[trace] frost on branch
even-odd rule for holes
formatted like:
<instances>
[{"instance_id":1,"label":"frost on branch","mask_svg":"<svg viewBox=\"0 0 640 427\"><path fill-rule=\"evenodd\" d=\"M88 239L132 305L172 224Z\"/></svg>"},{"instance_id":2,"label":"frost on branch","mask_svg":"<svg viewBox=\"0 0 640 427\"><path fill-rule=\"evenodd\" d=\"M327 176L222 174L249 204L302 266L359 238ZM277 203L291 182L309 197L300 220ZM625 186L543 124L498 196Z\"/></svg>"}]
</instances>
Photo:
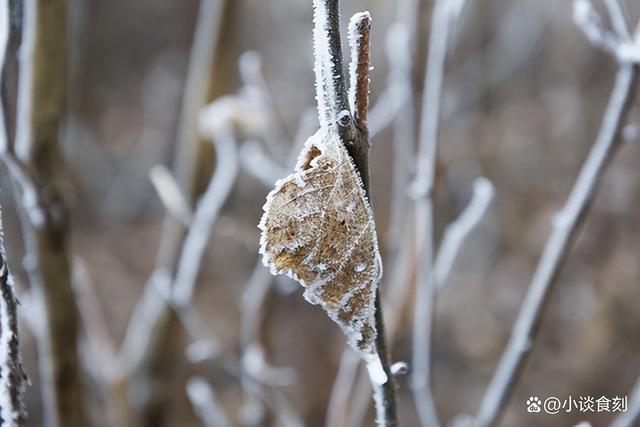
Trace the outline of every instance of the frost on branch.
<instances>
[{"instance_id":1,"label":"frost on branch","mask_svg":"<svg viewBox=\"0 0 640 427\"><path fill-rule=\"evenodd\" d=\"M0 425L10 427L20 425L25 416L23 401L24 383L25 377L22 369L18 335L17 302L15 295L11 276L10 276L2 243L2 228L0 223Z\"/></svg>"},{"instance_id":2,"label":"frost on branch","mask_svg":"<svg viewBox=\"0 0 640 427\"><path fill-rule=\"evenodd\" d=\"M349 110L342 68L342 55L339 29L336 25L339 21L337 0L313 0L314 16L313 42L314 46L314 68L316 83L316 97L318 105L318 114L320 127L324 129L335 126L340 112Z\"/></svg>"},{"instance_id":3,"label":"frost on branch","mask_svg":"<svg viewBox=\"0 0 640 427\"><path fill-rule=\"evenodd\" d=\"M304 297L311 303L321 305L332 319L341 327L351 345L366 361L372 381L382 385L387 379L376 351L375 301L377 286L382 274L382 269L373 217L361 180L351 159L335 131L320 129L306 144L293 174L276 182L274 190L268 195L259 227L262 231L260 251L265 265L270 267L273 274L287 274L305 287Z\"/></svg>"},{"instance_id":4,"label":"frost on branch","mask_svg":"<svg viewBox=\"0 0 640 427\"><path fill-rule=\"evenodd\" d=\"M351 54L351 59L349 65L349 73L350 83L348 95L349 104L355 118L361 127L366 127L366 119L369 103L369 89L370 45L370 37L371 17L369 11L355 13L349 21L348 37Z\"/></svg>"}]
</instances>

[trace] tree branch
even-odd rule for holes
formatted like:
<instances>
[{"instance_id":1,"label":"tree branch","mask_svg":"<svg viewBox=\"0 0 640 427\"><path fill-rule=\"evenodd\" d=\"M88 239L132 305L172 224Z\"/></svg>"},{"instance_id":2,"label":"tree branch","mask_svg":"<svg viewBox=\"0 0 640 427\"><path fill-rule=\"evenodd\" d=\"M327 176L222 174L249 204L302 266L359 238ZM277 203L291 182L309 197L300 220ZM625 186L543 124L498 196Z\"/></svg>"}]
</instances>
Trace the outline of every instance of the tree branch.
<instances>
[{"instance_id":1,"label":"tree branch","mask_svg":"<svg viewBox=\"0 0 640 427\"><path fill-rule=\"evenodd\" d=\"M189 379L186 389L188 397L194 409L205 426L210 427L229 427L231 425L226 416L223 408L217 398L213 389L206 379L199 377L193 377Z\"/></svg>"},{"instance_id":2,"label":"tree branch","mask_svg":"<svg viewBox=\"0 0 640 427\"><path fill-rule=\"evenodd\" d=\"M23 372L21 359L17 309L18 303L15 293L13 283L6 260L6 256L2 240L2 226L0 222L0 425L7 427L17 427L23 424L26 418L26 412L23 400L26 378ZM6 8L0 11L0 19L5 17Z\"/></svg>"},{"instance_id":3,"label":"tree branch","mask_svg":"<svg viewBox=\"0 0 640 427\"><path fill-rule=\"evenodd\" d=\"M469 234L478 224L487 210L494 195L494 188L488 179L484 178L478 178L474 183L472 199L464 210L457 219L446 228L442 241L435 260L433 270L435 285L435 291L438 292L443 288L452 268L465 240Z\"/></svg>"},{"instance_id":4,"label":"tree branch","mask_svg":"<svg viewBox=\"0 0 640 427\"><path fill-rule=\"evenodd\" d=\"M448 0L436 0L432 13L426 76L424 85L419 147L416 166L416 180L413 186L418 198L416 202L416 242L418 246L416 264L419 265L417 292L413 326L412 387L417 410L423 427L436 427L440 425L431 391L431 338L433 323L434 300L436 288L432 271L435 251L435 216L433 199L436 169L441 97L450 27L454 22Z\"/></svg>"},{"instance_id":5,"label":"tree branch","mask_svg":"<svg viewBox=\"0 0 640 427\"><path fill-rule=\"evenodd\" d=\"M339 0L314 0L314 53L319 120L322 128L336 129L361 177L365 193L369 197L369 175L368 166L369 143L366 122L368 103L369 77L369 48L370 16L366 12L357 14L351 19L350 36L352 50L351 78L354 85L350 89L353 111L349 109L345 81L342 69L342 56L339 26ZM383 316L378 290L375 303L376 348L388 381L381 386L373 384L378 426L397 426L396 399L395 395L396 389L395 378L391 375L389 358L385 340ZM365 126L357 126L353 119L356 115L356 122Z\"/></svg>"},{"instance_id":6,"label":"tree branch","mask_svg":"<svg viewBox=\"0 0 640 427\"><path fill-rule=\"evenodd\" d=\"M351 53L351 60L349 65L350 81L349 93L348 95L351 112L356 126L361 129L367 129L367 117L369 106L370 75L370 40L371 18L369 12L361 12L352 16L349 23L348 36Z\"/></svg>"},{"instance_id":7,"label":"tree branch","mask_svg":"<svg viewBox=\"0 0 640 427\"><path fill-rule=\"evenodd\" d=\"M165 408L167 381L174 353L167 350L176 332L177 320L175 315L154 285L154 279L150 277L144 292L131 317L120 354L129 374L134 376L132 386L144 393L135 393L143 399L136 403L143 419L143 425L156 426ZM215 66L216 54L227 0L201 0L189 61L176 137L174 175L189 203L194 204L201 191L198 187L198 181L207 167L203 160L209 157L202 155L204 145L198 138L198 115L211 93L211 76ZM165 222L159 251L156 263L156 271L167 271L174 275L185 236L185 227L168 214Z\"/></svg>"},{"instance_id":8,"label":"tree branch","mask_svg":"<svg viewBox=\"0 0 640 427\"><path fill-rule=\"evenodd\" d=\"M44 325L37 337L43 395L45 424L49 426L85 426L83 397L77 345L78 327L78 313L71 283L68 212L60 188L63 162L59 150L59 133L64 114L66 86L66 2L61 0L50 1L26 0L22 6L18 1L11 4L16 7L24 7L17 117L15 143L4 143L2 156L21 196L22 207L21 220L26 250L25 265L34 294L41 305L38 310L43 313Z\"/></svg>"},{"instance_id":9,"label":"tree branch","mask_svg":"<svg viewBox=\"0 0 640 427\"><path fill-rule=\"evenodd\" d=\"M532 350L543 313L561 270L589 210L608 163L620 145L620 134L627 116L635 98L639 77L638 64L622 63L618 71L615 82L598 136L585 162L582 167L565 205L553 220L553 230L547 242L518 315L511 337L481 404L477 419L477 427L494 426L507 403L512 390L522 373L528 356Z\"/></svg>"}]
</instances>

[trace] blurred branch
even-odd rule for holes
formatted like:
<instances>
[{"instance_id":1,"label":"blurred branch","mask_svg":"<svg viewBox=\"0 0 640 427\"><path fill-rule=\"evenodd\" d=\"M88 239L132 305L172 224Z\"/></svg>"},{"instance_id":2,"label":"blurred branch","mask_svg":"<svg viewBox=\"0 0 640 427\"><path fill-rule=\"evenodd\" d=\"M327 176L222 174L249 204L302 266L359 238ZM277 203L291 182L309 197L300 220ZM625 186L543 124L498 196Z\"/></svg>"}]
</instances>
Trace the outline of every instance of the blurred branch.
<instances>
[{"instance_id":1,"label":"blurred branch","mask_svg":"<svg viewBox=\"0 0 640 427\"><path fill-rule=\"evenodd\" d=\"M87 370L91 371L105 394L109 410L111 422L116 425L124 427L132 427L135 422L126 394L127 379L123 368L117 356L115 343L107 329L108 324L101 304L88 270L83 260L77 257L73 265L73 283L88 351L84 356L84 364Z\"/></svg>"},{"instance_id":2,"label":"blurred branch","mask_svg":"<svg viewBox=\"0 0 640 427\"><path fill-rule=\"evenodd\" d=\"M595 46L606 51L616 57L616 52L619 46L618 39L616 35L604 28L604 24L600 16L589 0L575 0L573 10L575 23L578 25L590 42Z\"/></svg>"},{"instance_id":3,"label":"blurred branch","mask_svg":"<svg viewBox=\"0 0 640 427\"><path fill-rule=\"evenodd\" d=\"M620 145L620 135L629 111L633 105L638 84L638 64L622 63L617 73L614 85L598 136L581 170L564 207L554 218L552 232L547 242L518 315L511 337L481 404L477 419L477 427L494 426L508 400L514 386L521 375L537 334L543 313L561 270L590 208L609 161ZM584 1L579 0L573 3L577 9L584 7Z\"/></svg>"},{"instance_id":4,"label":"blurred branch","mask_svg":"<svg viewBox=\"0 0 640 427\"><path fill-rule=\"evenodd\" d=\"M209 383L203 378L198 377L194 377L188 380L186 388L188 397L195 411L203 423L207 427L227 427L231 426L226 416L223 408L216 397L213 389Z\"/></svg>"},{"instance_id":5,"label":"blurred branch","mask_svg":"<svg viewBox=\"0 0 640 427\"><path fill-rule=\"evenodd\" d=\"M150 279L129 323L121 352L128 373L135 376L133 386L139 391L134 393L143 398L137 403L145 426L160 426L163 418L162 413L166 408L168 377L174 353L168 350L176 329L176 319L174 313L168 306ZM189 62L176 137L174 175L189 203L193 204L200 192L197 183L205 168L202 144L198 137L198 114L210 95L211 79L227 1L223 0L201 0ZM169 214L166 219L155 270L167 271L174 275L185 237L185 228Z\"/></svg>"},{"instance_id":6,"label":"blurred branch","mask_svg":"<svg viewBox=\"0 0 640 427\"><path fill-rule=\"evenodd\" d=\"M271 187L274 182L286 175L285 169L281 166L267 153L259 142L254 140L248 140L241 146L239 154L240 161L245 171L259 180L265 187Z\"/></svg>"},{"instance_id":7,"label":"blurred branch","mask_svg":"<svg viewBox=\"0 0 640 427\"><path fill-rule=\"evenodd\" d=\"M68 211L62 196L61 183L64 165L59 150L59 133L64 114L66 87L66 2L61 0L51 1L28 0L23 2L10 2L12 21L22 15L22 43L20 47L20 72L15 140L4 139L1 149L2 157L16 185L22 206L21 221L26 250L25 267L35 296L32 300L40 305L36 311L43 313L44 323L36 335L38 346L43 395L45 423L50 426L85 426L83 397L77 345L78 313L72 288L68 242L69 236ZM4 91L3 108L7 105L6 91ZM16 33L19 24L12 22L12 27Z\"/></svg>"},{"instance_id":8,"label":"blurred branch","mask_svg":"<svg viewBox=\"0 0 640 427\"><path fill-rule=\"evenodd\" d=\"M620 38L624 40L631 40L631 35L627 21L621 5L619 0L604 0L604 3L607 9L614 29Z\"/></svg>"},{"instance_id":9,"label":"blurred branch","mask_svg":"<svg viewBox=\"0 0 640 427\"><path fill-rule=\"evenodd\" d=\"M351 349L347 348L343 352L341 357L339 366L330 396L325 421L325 427L330 427L345 426L347 419L347 410L350 396L353 396L352 390L357 377L359 365L359 358Z\"/></svg>"},{"instance_id":10,"label":"blurred branch","mask_svg":"<svg viewBox=\"0 0 640 427\"><path fill-rule=\"evenodd\" d=\"M163 165L156 165L149 171L150 179L158 195L166 209L177 220L187 228L193 219L193 214L192 209L175 178L169 170Z\"/></svg>"},{"instance_id":11,"label":"blurred branch","mask_svg":"<svg viewBox=\"0 0 640 427\"><path fill-rule=\"evenodd\" d=\"M249 51L242 54L239 60L239 67L240 73L244 86L242 90L245 97L253 104L266 113L268 118L265 131L263 132L265 142L270 153L275 159L279 159L286 158L287 151L291 148L285 143L291 139L287 133L286 127L281 116L278 111L272 92L264 75L262 60L261 55L253 51Z\"/></svg>"},{"instance_id":12,"label":"blurred branch","mask_svg":"<svg viewBox=\"0 0 640 427\"><path fill-rule=\"evenodd\" d=\"M252 406L255 413L264 413L263 407L259 412L255 406L270 402L265 400L265 396L270 394L279 393L272 388L266 389L268 387L290 385L294 383L297 375L294 369L287 367L272 367L266 359L266 351L260 339L260 332L264 316L262 311L269 294L272 276L259 259L242 295L241 302L241 330L240 334L242 358L242 368L241 381L245 397L244 408L246 414ZM296 412L283 394L275 401L271 402L270 406L278 418L284 425L291 416L299 421L300 417Z\"/></svg>"},{"instance_id":13,"label":"blurred branch","mask_svg":"<svg viewBox=\"0 0 640 427\"><path fill-rule=\"evenodd\" d=\"M449 276L455 261L469 233L477 226L487 210L494 195L494 189L491 183L485 178L477 178L474 184L472 198L467 207L457 219L446 228L441 245L439 249L435 260L433 269L435 288L435 292L439 292L444 286Z\"/></svg>"},{"instance_id":14,"label":"blurred branch","mask_svg":"<svg viewBox=\"0 0 640 427\"><path fill-rule=\"evenodd\" d=\"M180 306L190 304L205 249L210 237L212 228L218 218L223 205L227 199L236 180L239 166L235 136L230 128L226 126L211 136L215 142L216 150L216 164L215 171L206 190L199 200L185 239L178 263L174 284L171 288L174 302ZM206 121L206 109L201 117Z\"/></svg>"},{"instance_id":15,"label":"blurred branch","mask_svg":"<svg viewBox=\"0 0 640 427\"><path fill-rule=\"evenodd\" d=\"M22 425L26 417L26 412L23 400L26 378L22 369L17 310L18 303L14 290L13 281L6 263L6 257L0 234L0 371L0 425L8 427L16 427ZM0 233L2 229L0 224Z\"/></svg>"},{"instance_id":16,"label":"blurred branch","mask_svg":"<svg viewBox=\"0 0 640 427\"><path fill-rule=\"evenodd\" d=\"M26 417L26 412L23 400L26 378L23 372L20 350L20 340L17 309L18 301L16 297L12 279L6 260L6 254L3 242L3 231L0 212L0 425L8 427L17 427L23 424ZM9 4L6 0L0 7L0 71L5 69L5 56L10 35L9 22ZM0 145L7 145L9 138L6 127L6 122L2 103L0 103L0 137L4 140Z\"/></svg>"},{"instance_id":17,"label":"blurred branch","mask_svg":"<svg viewBox=\"0 0 640 427\"><path fill-rule=\"evenodd\" d=\"M386 49L389 66L389 91L393 108L396 112L393 119L393 168L390 227L388 234L391 244L396 245L404 240L400 238L407 225L406 221L408 200L407 191L413 170L411 163L415 141L415 102L412 77L411 44L410 35L405 25L396 22L388 31Z\"/></svg>"},{"instance_id":18,"label":"blurred branch","mask_svg":"<svg viewBox=\"0 0 640 427\"><path fill-rule=\"evenodd\" d=\"M436 427L440 425L431 390L431 341L435 287L434 277L432 273L435 244L434 191L438 147L438 139L441 108L440 108L448 41L451 25L455 23L461 8L459 0L435 0L432 13L426 76L424 81L419 147L416 166L416 180L412 186L417 197L416 204L416 241L418 245L416 263L419 267L413 329L412 368L412 389L420 420L422 426Z\"/></svg>"}]
</instances>

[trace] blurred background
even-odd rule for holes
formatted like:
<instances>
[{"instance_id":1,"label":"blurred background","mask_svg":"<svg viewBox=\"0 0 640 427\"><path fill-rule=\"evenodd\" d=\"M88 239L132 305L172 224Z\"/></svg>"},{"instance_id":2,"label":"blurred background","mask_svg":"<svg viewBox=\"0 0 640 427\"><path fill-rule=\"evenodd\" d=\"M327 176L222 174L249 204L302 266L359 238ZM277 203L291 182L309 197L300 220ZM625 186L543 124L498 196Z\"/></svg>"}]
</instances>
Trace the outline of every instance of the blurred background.
<instances>
[{"instance_id":1,"label":"blurred background","mask_svg":"<svg viewBox=\"0 0 640 427\"><path fill-rule=\"evenodd\" d=\"M443 89L437 208L438 235L466 207L476 178L486 176L495 186L496 197L479 225L469 237L437 302L434 341L434 393L439 414L447 425L460 415L475 413L511 331L519 307L549 232L552 216L561 207L597 133L615 75L616 61L592 46L573 22L571 2L544 0L468 0L452 36ZM214 226L198 277L193 304L213 341L179 330L163 352L171 368L163 369L163 402L146 425L203 426L185 390L194 375L207 383L191 382L191 388L209 387L230 425L325 425L332 390L345 347L344 335L319 307L305 303L300 287L286 278L265 278L257 267L260 218L270 178L287 175L301 137L313 134L314 82L312 67L312 1L294 0L232 0L225 4L208 92L210 100L243 92L218 111L233 116L242 167ZM92 282L108 339L119 349L132 315L155 268L167 210L154 189L149 173L156 165L175 166L178 125L199 4L196 0L68 1L70 54L68 110L63 133L63 148L69 174L65 194L72 211L72 254L84 281ZM533 353L500 425L508 426L568 426L587 419L594 426L609 425L612 413L528 414L524 403L528 397L627 396L640 373L640 285L640 176L637 168L640 145L626 142L611 164L594 205L549 303ZM371 192L385 269L384 290L404 239L393 231L393 112L384 104L390 88L388 33L393 24L408 19L401 2L342 0L343 30L353 12L369 10L373 18L372 37L372 121L379 125L371 151ZM21 295L28 285L21 264L23 248L12 190L0 192L8 256ZM42 412L35 343L27 324L22 324L24 367L33 384L27 389L28 426L42 425ZM97 379L90 372L85 383L92 426L120 426ZM410 361L412 306L400 304L390 316L399 318L390 343L394 360ZM345 404L345 426L372 425L373 413L365 380L362 392L350 391ZM415 88L421 87L426 57L431 3L423 2L413 55ZM271 97L267 105L252 105L238 63L247 50L256 53L243 57L250 77L259 69ZM402 426L418 426L407 377L399 377L399 408ZM275 134L267 120L276 122L280 157L272 156L280 169L267 168L262 158ZM245 345L247 323L253 325L260 349ZM259 307L250 306L251 285L258 287ZM638 5L628 0L630 23L638 17ZM207 144L200 157L214 165L213 152ZM409 265L404 281L413 283L415 266ZM132 401L145 393L133 387L129 391ZM243 371L256 365L264 378L257 375ZM10 182L4 170L0 180ZM640 119L634 110L632 123Z\"/></svg>"}]
</instances>

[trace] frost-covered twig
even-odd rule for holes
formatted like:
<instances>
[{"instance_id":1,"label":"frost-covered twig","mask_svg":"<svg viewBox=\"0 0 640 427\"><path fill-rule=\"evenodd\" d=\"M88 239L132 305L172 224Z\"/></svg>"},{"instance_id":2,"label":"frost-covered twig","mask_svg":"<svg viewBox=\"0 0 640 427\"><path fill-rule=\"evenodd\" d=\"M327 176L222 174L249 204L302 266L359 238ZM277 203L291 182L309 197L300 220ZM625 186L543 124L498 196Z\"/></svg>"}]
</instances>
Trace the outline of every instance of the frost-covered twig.
<instances>
[{"instance_id":1,"label":"frost-covered twig","mask_svg":"<svg viewBox=\"0 0 640 427\"><path fill-rule=\"evenodd\" d=\"M201 115L201 125L203 132L214 139L216 147L216 166L207 188L197 203L196 208L191 220L177 264L175 278L172 280L168 270L156 270L151 282L161 296L176 310L184 325L195 338L206 338L215 344L215 340L204 326L199 316L192 307L192 297L205 249L210 237L213 226L217 220L223 205L231 191L239 170L239 164L235 136L228 125L215 126L209 129L208 124L212 119L205 108Z\"/></svg>"},{"instance_id":2,"label":"frost-covered twig","mask_svg":"<svg viewBox=\"0 0 640 427\"><path fill-rule=\"evenodd\" d=\"M350 83L348 97L355 125L362 129L367 129L367 118L369 107L369 101L370 79L369 73L370 61L370 40L371 18L369 12L361 12L352 16L349 25L348 33L351 55L351 59L349 66Z\"/></svg>"},{"instance_id":3,"label":"frost-covered twig","mask_svg":"<svg viewBox=\"0 0 640 427\"><path fill-rule=\"evenodd\" d=\"M180 305L190 304L195 284L206 245L211 234L211 230L217 219L224 203L228 197L238 174L239 164L237 153L236 140L232 130L227 125L213 131L209 134L215 142L216 150L216 164L215 171L206 190L199 200L191 223L188 230L180 257L174 283L171 289L175 304ZM206 108L202 113L203 125L207 125Z\"/></svg>"},{"instance_id":4,"label":"frost-covered twig","mask_svg":"<svg viewBox=\"0 0 640 427\"><path fill-rule=\"evenodd\" d=\"M59 149L60 126L64 118L66 70L66 2L61 0L49 1L29 0L9 3L15 7L23 7L23 28L20 59L15 140L2 145L2 159L7 165L20 197L22 232L26 251L25 266L38 307L36 311L42 314L44 321L36 336L38 347L45 423L50 426L85 426L82 385L77 346L78 314L71 284L69 249L69 218L60 183L61 171L64 166Z\"/></svg>"},{"instance_id":5,"label":"frost-covered twig","mask_svg":"<svg viewBox=\"0 0 640 427\"><path fill-rule=\"evenodd\" d=\"M18 324L18 303L6 258L3 242L2 216L0 212L0 425L8 427L16 427L22 424L26 417L26 413L23 398L25 383L25 376L22 370ZM9 39L9 4L6 0L0 7L0 70L4 70L5 55ZM9 138L7 131L3 105L0 103L0 137L4 141L2 145L7 146Z\"/></svg>"},{"instance_id":6,"label":"frost-covered twig","mask_svg":"<svg viewBox=\"0 0 640 427\"><path fill-rule=\"evenodd\" d=\"M133 426L135 422L131 407L128 401L126 392L127 378L120 361L117 357L115 344L107 329L108 324L87 267L82 259L76 258L73 265L73 282L86 344L86 351L81 352L85 368L92 373L99 386L103 388L107 401L110 420L113 424L121 426Z\"/></svg>"},{"instance_id":7,"label":"frost-covered twig","mask_svg":"<svg viewBox=\"0 0 640 427\"><path fill-rule=\"evenodd\" d=\"M488 179L484 178L478 178L474 184L472 198L468 205L456 221L449 225L445 230L442 242L436 257L433 270L436 292L440 291L445 284L457 256L465 240L474 227L476 227L484 215L494 195L494 190L492 185Z\"/></svg>"},{"instance_id":8,"label":"frost-covered twig","mask_svg":"<svg viewBox=\"0 0 640 427\"><path fill-rule=\"evenodd\" d=\"M458 0L437 0L432 11L430 39L424 88L419 147L414 188L417 196L416 207L416 241L419 246L417 250L418 282L413 328L412 367L412 388L416 405L422 426L437 427L439 423L435 406L431 392L431 335L435 287L432 272L434 253L434 210L433 201L437 155L437 142L439 130L441 96L450 27L454 22L452 14L458 10L450 5Z\"/></svg>"},{"instance_id":9,"label":"frost-covered twig","mask_svg":"<svg viewBox=\"0 0 640 427\"><path fill-rule=\"evenodd\" d=\"M321 127L326 128L338 126L338 120L341 120L341 127L346 128L350 123L346 83L344 79L340 27L339 0L313 0L314 14L314 27L313 31L314 49L314 69L316 80L316 95L318 107L318 116Z\"/></svg>"},{"instance_id":10,"label":"frost-covered twig","mask_svg":"<svg viewBox=\"0 0 640 427\"><path fill-rule=\"evenodd\" d=\"M293 369L286 367L281 368L270 366L265 357L266 353L260 339L260 327L263 319L262 310L268 295L272 281L272 277L259 260L242 294L241 307L241 332L242 362L241 382L245 395L244 414L263 414L263 403L269 404L276 415L285 425L291 419L300 420L300 416L295 411L284 395L270 400L264 397L268 395L274 395L280 393L272 389L266 390L265 386L276 386L289 385L295 381L296 373Z\"/></svg>"},{"instance_id":11,"label":"frost-covered twig","mask_svg":"<svg viewBox=\"0 0 640 427\"><path fill-rule=\"evenodd\" d=\"M605 28L601 18L589 0L575 0L573 12L575 22L581 29L592 44L616 56L616 51L618 47L618 41L616 36L611 32Z\"/></svg>"},{"instance_id":12,"label":"frost-covered twig","mask_svg":"<svg viewBox=\"0 0 640 427\"><path fill-rule=\"evenodd\" d=\"M590 3L590 0L574 0L574 20L592 44L602 49L612 55L621 63L625 63L632 62L636 63L640 62L640 44L629 34L629 30L619 3L615 0L610 0L606 2L607 7L611 16L613 25L616 32L614 33L605 28L600 16Z\"/></svg>"},{"instance_id":13,"label":"frost-covered twig","mask_svg":"<svg viewBox=\"0 0 640 427\"><path fill-rule=\"evenodd\" d=\"M149 175L153 186L167 211L177 220L187 228L193 219L193 214L192 209L185 197L177 181L168 168L163 165L155 165L150 171Z\"/></svg>"},{"instance_id":14,"label":"frost-covered twig","mask_svg":"<svg viewBox=\"0 0 640 427\"><path fill-rule=\"evenodd\" d=\"M590 208L597 189L609 161L619 146L620 136L627 115L633 103L638 83L638 66L634 64L621 64L616 76L615 82L598 136L581 170L564 207L554 218L552 232L547 242L518 315L511 337L481 404L476 423L480 427L491 426L495 424L508 400L512 390L523 370L528 355L530 354L545 307L577 234ZM581 7L582 1L577 1L575 7Z\"/></svg>"},{"instance_id":15,"label":"frost-covered twig","mask_svg":"<svg viewBox=\"0 0 640 427\"><path fill-rule=\"evenodd\" d=\"M357 377L359 365L359 359L357 355L349 349L345 349L342 354L337 374L330 397L325 420L325 427L344 426L347 418L347 411L350 394Z\"/></svg>"},{"instance_id":16,"label":"frost-covered twig","mask_svg":"<svg viewBox=\"0 0 640 427\"><path fill-rule=\"evenodd\" d=\"M352 17L350 27L350 38L353 51L351 68L351 78L355 85L351 90L351 97L354 110L350 111L346 90L346 85L342 68L342 53L339 26L339 0L314 0L314 65L319 119L322 129L336 129L355 166L360 175L366 195L369 196L369 141L366 127L367 117L369 82L369 46L364 44L369 42L370 18L369 13L359 13ZM376 405L377 423L382 426L397 426L397 420L395 390L395 381L390 372L390 364L386 346L379 291L375 299L375 325L377 333L375 343L376 351L380 358L387 381L383 384L374 384L374 400Z\"/></svg>"},{"instance_id":17,"label":"frost-covered twig","mask_svg":"<svg viewBox=\"0 0 640 427\"><path fill-rule=\"evenodd\" d=\"M415 104L412 75L411 42L409 33L403 23L397 23L388 30L386 51L389 65L389 89L391 101L396 112L393 122L393 169L390 228L389 233L389 240L392 245L397 245L402 241L400 237L407 223L406 219L408 199L407 190L413 169L411 163L415 140Z\"/></svg>"},{"instance_id":18,"label":"frost-covered twig","mask_svg":"<svg viewBox=\"0 0 640 427\"><path fill-rule=\"evenodd\" d=\"M625 14L619 0L604 0L604 3L607 8L611 21L612 25L618 36L624 40L631 40L631 35Z\"/></svg>"},{"instance_id":19,"label":"frost-covered twig","mask_svg":"<svg viewBox=\"0 0 640 427\"><path fill-rule=\"evenodd\" d=\"M188 397L196 413L206 427L227 427L231 426L222 407L217 398L212 387L206 379L199 377L194 377L189 379L186 388Z\"/></svg>"},{"instance_id":20,"label":"frost-covered twig","mask_svg":"<svg viewBox=\"0 0 640 427\"><path fill-rule=\"evenodd\" d=\"M25 376L22 370L19 338L17 310L18 302L15 295L12 278L10 275L2 242L2 237L0 236L0 368L0 425L8 427L15 427L21 425L26 416L23 398L25 383ZM0 234L2 229L0 224Z\"/></svg>"},{"instance_id":21,"label":"frost-covered twig","mask_svg":"<svg viewBox=\"0 0 640 427\"><path fill-rule=\"evenodd\" d=\"M628 398L628 404L626 412L619 415L612 423L609 427L632 427L637 426L640 421L640 377L636 382Z\"/></svg>"},{"instance_id":22,"label":"frost-covered twig","mask_svg":"<svg viewBox=\"0 0 640 427\"><path fill-rule=\"evenodd\" d=\"M260 142L253 140L249 140L244 142L240 149L239 154L241 165L245 171L256 178L266 186L270 186L276 181L286 175L285 169L275 161L273 157L268 154Z\"/></svg>"},{"instance_id":23,"label":"frost-covered twig","mask_svg":"<svg viewBox=\"0 0 640 427\"><path fill-rule=\"evenodd\" d=\"M290 148L287 143L291 139L281 116L278 112L277 107L271 90L263 72L262 59L259 53L253 51L249 51L242 54L238 62L239 66L240 75L244 85L242 89L243 94L253 106L258 108L263 111L268 118L263 134L265 143L271 155L275 158L281 159L286 158L286 154Z\"/></svg>"},{"instance_id":24,"label":"frost-covered twig","mask_svg":"<svg viewBox=\"0 0 640 427\"><path fill-rule=\"evenodd\" d=\"M189 203L193 204L198 197L197 180L207 163L203 161L201 142L198 137L198 117L200 110L205 104L210 93L211 76L214 66L226 3L226 0L201 0L193 43L191 48L188 70L184 88L175 146L176 162L174 166L173 173ZM154 426L156 416L155 411L163 411L165 406L161 402L170 370L156 368L170 364L169 359L175 357L166 347L166 343L170 341L175 330L176 320L174 313L168 306L150 279L141 298L137 304L128 326L126 336L120 354L130 375L135 376L133 386L151 392L138 405L144 422ZM166 219L155 270L170 271L173 276L185 236L185 227L168 214ZM150 390L147 386L151 383L157 383Z\"/></svg>"}]
</instances>

